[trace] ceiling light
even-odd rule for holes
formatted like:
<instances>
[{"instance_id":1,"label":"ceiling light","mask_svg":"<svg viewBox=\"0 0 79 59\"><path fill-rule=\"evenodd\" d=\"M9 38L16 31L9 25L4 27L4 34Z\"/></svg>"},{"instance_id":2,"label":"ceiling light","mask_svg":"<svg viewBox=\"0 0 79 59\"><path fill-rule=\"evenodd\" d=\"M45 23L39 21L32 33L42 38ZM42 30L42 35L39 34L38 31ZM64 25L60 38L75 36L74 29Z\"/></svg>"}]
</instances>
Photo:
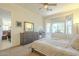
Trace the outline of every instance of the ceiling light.
<instances>
[{"instance_id":1,"label":"ceiling light","mask_svg":"<svg viewBox=\"0 0 79 59\"><path fill-rule=\"evenodd\" d=\"M44 3L44 8L47 9L48 7L48 3Z\"/></svg>"},{"instance_id":2,"label":"ceiling light","mask_svg":"<svg viewBox=\"0 0 79 59\"><path fill-rule=\"evenodd\" d=\"M48 5L44 5L44 8L47 9L48 7Z\"/></svg>"}]
</instances>

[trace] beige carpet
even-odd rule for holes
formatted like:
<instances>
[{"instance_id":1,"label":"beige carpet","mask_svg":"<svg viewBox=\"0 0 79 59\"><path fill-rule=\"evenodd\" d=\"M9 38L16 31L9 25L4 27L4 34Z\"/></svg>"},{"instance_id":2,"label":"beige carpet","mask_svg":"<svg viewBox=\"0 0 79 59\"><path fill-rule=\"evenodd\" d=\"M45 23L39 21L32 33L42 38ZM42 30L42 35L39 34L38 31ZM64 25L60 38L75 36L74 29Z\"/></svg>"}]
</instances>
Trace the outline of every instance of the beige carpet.
<instances>
[{"instance_id":1,"label":"beige carpet","mask_svg":"<svg viewBox=\"0 0 79 59\"><path fill-rule=\"evenodd\" d=\"M17 47L11 48L4 50L0 51L0 56L39 56L41 55L35 52L31 52L31 48L29 47L32 45L28 44L30 45L26 45Z\"/></svg>"},{"instance_id":2,"label":"beige carpet","mask_svg":"<svg viewBox=\"0 0 79 59\"><path fill-rule=\"evenodd\" d=\"M0 44L0 50L3 50L11 47L11 42L7 40L2 40Z\"/></svg>"}]
</instances>

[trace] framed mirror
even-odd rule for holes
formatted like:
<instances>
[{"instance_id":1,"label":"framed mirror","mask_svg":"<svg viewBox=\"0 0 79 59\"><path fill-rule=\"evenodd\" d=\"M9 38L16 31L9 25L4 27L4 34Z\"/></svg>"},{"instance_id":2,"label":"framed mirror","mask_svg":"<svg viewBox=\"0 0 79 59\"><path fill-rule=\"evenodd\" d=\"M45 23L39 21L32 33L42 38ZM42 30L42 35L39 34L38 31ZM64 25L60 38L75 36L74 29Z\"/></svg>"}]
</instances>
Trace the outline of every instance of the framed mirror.
<instances>
[{"instance_id":1,"label":"framed mirror","mask_svg":"<svg viewBox=\"0 0 79 59\"><path fill-rule=\"evenodd\" d=\"M28 22L24 22L24 31L34 31L34 23Z\"/></svg>"}]
</instances>

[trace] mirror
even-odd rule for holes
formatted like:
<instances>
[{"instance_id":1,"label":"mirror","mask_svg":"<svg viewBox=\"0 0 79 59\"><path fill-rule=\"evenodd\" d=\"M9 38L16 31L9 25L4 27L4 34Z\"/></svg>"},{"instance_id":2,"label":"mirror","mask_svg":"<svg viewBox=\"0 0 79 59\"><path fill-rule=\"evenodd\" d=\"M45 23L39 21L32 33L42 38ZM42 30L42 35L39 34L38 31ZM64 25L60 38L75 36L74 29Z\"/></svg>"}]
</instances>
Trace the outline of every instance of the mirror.
<instances>
[{"instance_id":1,"label":"mirror","mask_svg":"<svg viewBox=\"0 0 79 59\"><path fill-rule=\"evenodd\" d=\"M30 22L24 22L24 31L34 31L34 24Z\"/></svg>"}]
</instances>

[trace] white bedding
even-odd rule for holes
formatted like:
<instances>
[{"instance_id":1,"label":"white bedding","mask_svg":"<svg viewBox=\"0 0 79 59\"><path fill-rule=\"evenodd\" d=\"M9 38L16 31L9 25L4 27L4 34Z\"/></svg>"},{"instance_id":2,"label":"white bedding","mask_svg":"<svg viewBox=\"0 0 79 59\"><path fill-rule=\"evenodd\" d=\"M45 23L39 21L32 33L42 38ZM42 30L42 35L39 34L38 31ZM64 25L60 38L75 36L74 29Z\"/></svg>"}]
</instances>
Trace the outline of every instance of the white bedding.
<instances>
[{"instance_id":1,"label":"white bedding","mask_svg":"<svg viewBox=\"0 0 79 59\"><path fill-rule=\"evenodd\" d=\"M79 55L79 52L72 48L68 46L68 41L60 40L56 40L48 39L44 38L46 39L41 39L36 41L32 43L32 48L33 48L37 51L45 55L50 56L56 56L54 55L58 56L61 55L62 56L67 55L65 56L71 55L75 55L73 56L78 55Z\"/></svg>"}]
</instances>

